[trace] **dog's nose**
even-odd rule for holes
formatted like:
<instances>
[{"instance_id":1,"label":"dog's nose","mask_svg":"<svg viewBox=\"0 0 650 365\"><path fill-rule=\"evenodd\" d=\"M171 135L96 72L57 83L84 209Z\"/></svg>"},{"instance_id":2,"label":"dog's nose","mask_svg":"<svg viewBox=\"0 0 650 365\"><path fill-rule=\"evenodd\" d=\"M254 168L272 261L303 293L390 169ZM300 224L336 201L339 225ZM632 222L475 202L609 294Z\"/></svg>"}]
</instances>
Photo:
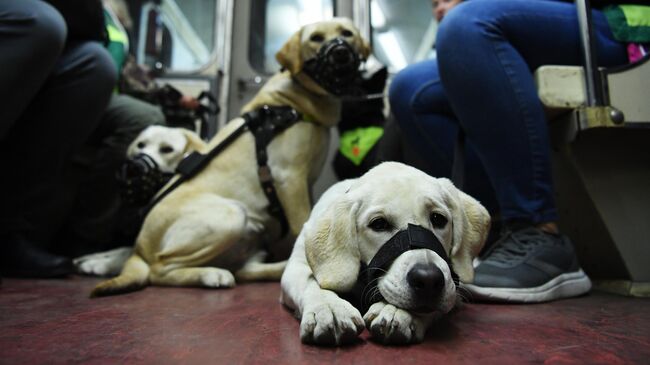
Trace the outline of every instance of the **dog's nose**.
<instances>
[{"instance_id":1,"label":"dog's nose","mask_svg":"<svg viewBox=\"0 0 650 365\"><path fill-rule=\"evenodd\" d=\"M351 62L352 61L352 57L350 53L347 48L343 47L338 47L332 51L332 58L335 63L341 65L345 65Z\"/></svg>"},{"instance_id":2,"label":"dog's nose","mask_svg":"<svg viewBox=\"0 0 650 365\"><path fill-rule=\"evenodd\" d=\"M434 265L415 264L407 274L407 281L411 288L421 295L428 297L437 296L444 286L444 276L440 269Z\"/></svg>"}]
</instances>

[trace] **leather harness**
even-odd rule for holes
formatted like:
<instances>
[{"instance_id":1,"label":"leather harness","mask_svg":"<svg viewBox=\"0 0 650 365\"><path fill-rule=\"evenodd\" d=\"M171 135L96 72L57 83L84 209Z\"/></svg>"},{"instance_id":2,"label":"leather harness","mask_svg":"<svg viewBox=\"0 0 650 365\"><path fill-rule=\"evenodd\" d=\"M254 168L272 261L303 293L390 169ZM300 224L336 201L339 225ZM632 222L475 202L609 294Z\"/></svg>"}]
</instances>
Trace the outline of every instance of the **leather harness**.
<instances>
[{"instance_id":1,"label":"leather harness","mask_svg":"<svg viewBox=\"0 0 650 365\"><path fill-rule=\"evenodd\" d=\"M273 106L265 105L260 108L243 114L244 123L236 129L221 142L213 148L205 155L195 151L183 159L175 170L179 177L154 198L145 209L143 217L160 201L178 186L196 175L214 158L246 131L250 131L255 139L255 148L258 166L258 174L262 189L269 202L268 212L281 222L281 235L285 236L289 229L289 225L283 208L278 197L273 181L272 173L268 163L268 155L267 148L273 138L297 122L304 119L302 114L288 106Z\"/></svg>"}]
</instances>

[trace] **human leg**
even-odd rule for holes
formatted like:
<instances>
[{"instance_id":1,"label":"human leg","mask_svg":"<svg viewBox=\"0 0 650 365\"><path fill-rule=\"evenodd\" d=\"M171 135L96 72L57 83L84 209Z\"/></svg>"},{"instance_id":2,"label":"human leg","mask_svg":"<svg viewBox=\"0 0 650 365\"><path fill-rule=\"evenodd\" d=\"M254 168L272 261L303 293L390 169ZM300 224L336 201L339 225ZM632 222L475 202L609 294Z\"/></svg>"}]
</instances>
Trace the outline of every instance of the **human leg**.
<instances>
[{"instance_id":1,"label":"human leg","mask_svg":"<svg viewBox=\"0 0 650 365\"><path fill-rule=\"evenodd\" d=\"M550 165L549 141L545 116L535 88L532 71L542 64L578 65L581 61L577 16L573 4L548 1L504 0L473 0L460 5L442 21L437 44L442 81L451 105L467 135L468 139L474 146L496 191L503 219L509 221L511 228L477 267L473 292L475 296L517 301L543 301L581 294L589 290L590 282L579 268L572 246L565 237L537 229L537 225L556 221L557 213L554 202ZM600 65L612 65L625 63L625 47L614 41L603 14L594 10L594 24Z\"/></svg>"},{"instance_id":2,"label":"human leg","mask_svg":"<svg viewBox=\"0 0 650 365\"><path fill-rule=\"evenodd\" d=\"M125 160L127 147L143 129L153 124L162 125L166 122L164 116L158 107L126 95L113 94L97 128L79 153L75 154L71 173L67 177L78 185L74 190L75 200L63 229L57 236L61 250L71 257L109 249L117 246L132 245L132 241L122 241L128 239L120 228L125 208L121 202L115 176L119 167Z\"/></svg>"},{"instance_id":3,"label":"human leg","mask_svg":"<svg viewBox=\"0 0 650 365\"><path fill-rule=\"evenodd\" d=\"M576 65L581 63L580 45L575 7L571 4L548 1L503 0L475 0L458 5L441 24L438 40L438 55L442 82L451 105L467 135L468 139L476 148L496 191L504 219L523 220L536 223L557 220L550 169L549 144L545 115L535 87L531 71L543 64L557 64ZM613 41L604 16L596 11L594 19L602 66L625 62L625 48Z\"/></svg>"},{"instance_id":4,"label":"human leg","mask_svg":"<svg viewBox=\"0 0 650 365\"><path fill-rule=\"evenodd\" d=\"M392 80L389 92L391 110L404 134L406 140L422 158L427 164L425 171L429 174L436 177L451 177L452 166L454 159L454 150L458 132L458 122L451 109L440 80L436 58L411 65L398 73ZM498 207L493 190L482 165L471 145L467 144L465 154L465 182L462 189L482 203L494 216L498 211Z\"/></svg>"},{"instance_id":5,"label":"human leg","mask_svg":"<svg viewBox=\"0 0 650 365\"><path fill-rule=\"evenodd\" d=\"M68 43L54 66L47 80L8 132L2 143L0 157L3 167L12 174L10 179L3 179L0 191L2 198L0 233L2 244L3 270L5 274L25 276L47 276L60 273L57 267L54 271L46 258L39 260L32 255L25 255L25 247L42 249L51 238L66 213L62 198L62 172L71 155L88 137L96 126L111 94L115 81L115 68L108 54L99 43L92 42ZM70 264L57 261L64 267Z\"/></svg>"},{"instance_id":6,"label":"human leg","mask_svg":"<svg viewBox=\"0 0 650 365\"><path fill-rule=\"evenodd\" d=\"M0 110L0 142L4 139L8 132L43 85L51 72L64 48L66 36L66 25L58 11L48 4L39 0L5 0L0 3L0 71L0 100L3 106Z\"/></svg>"}]
</instances>

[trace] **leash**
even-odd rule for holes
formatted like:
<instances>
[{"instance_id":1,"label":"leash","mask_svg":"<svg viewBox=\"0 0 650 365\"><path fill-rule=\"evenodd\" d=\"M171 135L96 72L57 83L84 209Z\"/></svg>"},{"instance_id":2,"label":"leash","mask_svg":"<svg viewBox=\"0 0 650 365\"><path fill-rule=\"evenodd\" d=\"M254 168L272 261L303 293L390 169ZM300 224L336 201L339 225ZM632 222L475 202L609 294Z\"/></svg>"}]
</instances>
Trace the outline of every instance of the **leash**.
<instances>
[{"instance_id":1,"label":"leash","mask_svg":"<svg viewBox=\"0 0 650 365\"><path fill-rule=\"evenodd\" d=\"M244 122L221 142L205 154L194 151L180 162L176 169L178 176L169 186L162 191L141 211L142 217L146 216L155 205L184 182L192 178L205 168L211 161L246 131L250 131L255 138L255 146L258 165L258 174L262 188L269 202L268 212L281 222L281 235L285 236L289 229L288 222L274 185L271 170L268 164L268 157L267 148L273 138L303 118L302 114L288 106L270 106L266 105L242 115Z\"/></svg>"}]
</instances>

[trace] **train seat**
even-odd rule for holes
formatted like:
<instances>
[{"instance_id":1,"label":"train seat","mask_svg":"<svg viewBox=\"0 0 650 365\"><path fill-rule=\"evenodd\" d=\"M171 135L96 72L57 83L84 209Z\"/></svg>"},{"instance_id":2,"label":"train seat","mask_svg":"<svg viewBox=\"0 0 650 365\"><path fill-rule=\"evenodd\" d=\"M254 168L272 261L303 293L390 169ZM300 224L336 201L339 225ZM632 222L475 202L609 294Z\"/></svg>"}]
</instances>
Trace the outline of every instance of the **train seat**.
<instances>
[{"instance_id":1,"label":"train seat","mask_svg":"<svg viewBox=\"0 0 650 365\"><path fill-rule=\"evenodd\" d=\"M647 261L650 254L650 143L650 56L630 66L601 70L606 106L588 106L583 68L568 66L541 66L535 73L539 96L547 111L551 133L554 176L561 229L573 239L583 266L599 288L628 295L650 296L650 266Z\"/></svg>"},{"instance_id":2,"label":"train seat","mask_svg":"<svg viewBox=\"0 0 650 365\"><path fill-rule=\"evenodd\" d=\"M636 63L609 69L601 69L603 81L602 87L606 100L611 107L605 108L611 115L605 115L605 118L598 118L591 113L586 114L576 127L581 130L596 127L612 127L629 125L650 127L650 104L647 99L650 91L650 54ZM580 110L586 103L585 77L582 66L566 66L546 65L536 69L535 78L540 99L551 115L555 116L567 111Z\"/></svg>"}]
</instances>

